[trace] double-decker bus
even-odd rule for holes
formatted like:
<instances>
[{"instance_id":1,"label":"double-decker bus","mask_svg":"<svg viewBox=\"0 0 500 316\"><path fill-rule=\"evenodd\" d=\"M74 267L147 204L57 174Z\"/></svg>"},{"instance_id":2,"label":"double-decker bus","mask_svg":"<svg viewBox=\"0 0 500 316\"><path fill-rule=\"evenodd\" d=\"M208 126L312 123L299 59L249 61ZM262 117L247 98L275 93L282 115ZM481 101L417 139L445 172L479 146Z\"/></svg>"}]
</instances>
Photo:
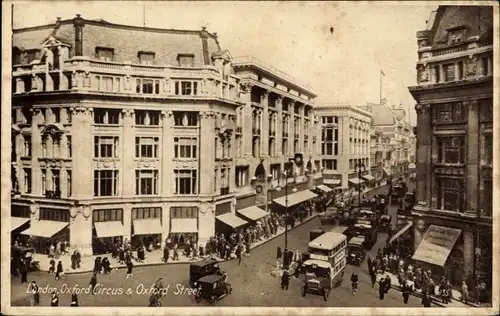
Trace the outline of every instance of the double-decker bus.
<instances>
[{"instance_id":1,"label":"double-decker bus","mask_svg":"<svg viewBox=\"0 0 500 316\"><path fill-rule=\"evenodd\" d=\"M347 240L347 236L338 232L325 232L325 233L308 243L308 248L309 258L319 260L326 261L331 264L333 274L332 278L342 280L346 263Z\"/></svg>"}]
</instances>

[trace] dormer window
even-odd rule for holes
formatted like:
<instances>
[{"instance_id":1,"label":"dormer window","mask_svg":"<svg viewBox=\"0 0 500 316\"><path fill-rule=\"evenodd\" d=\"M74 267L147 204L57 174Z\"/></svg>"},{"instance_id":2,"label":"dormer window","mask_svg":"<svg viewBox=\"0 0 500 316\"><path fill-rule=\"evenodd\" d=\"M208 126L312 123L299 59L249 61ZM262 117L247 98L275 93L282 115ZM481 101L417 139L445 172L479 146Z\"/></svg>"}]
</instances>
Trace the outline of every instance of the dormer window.
<instances>
[{"instance_id":1,"label":"dormer window","mask_svg":"<svg viewBox=\"0 0 500 316\"><path fill-rule=\"evenodd\" d=\"M464 25L460 25L462 26L459 26L447 29L448 35L448 45L454 45L462 43L466 35L467 29L468 28Z\"/></svg>"},{"instance_id":2,"label":"dormer window","mask_svg":"<svg viewBox=\"0 0 500 316\"><path fill-rule=\"evenodd\" d=\"M152 65L154 64L155 54L154 52L148 52L140 51L138 54L139 62L140 64L147 65Z\"/></svg>"},{"instance_id":3,"label":"dormer window","mask_svg":"<svg viewBox=\"0 0 500 316\"><path fill-rule=\"evenodd\" d=\"M96 47L96 56L99 60L106 61L113 61L114 59L114 49L112 48Z\"/></svg>"},{"instance_id":4,"label":"dormer window","mask_svg":"<svg viewBox=\"0 0 500 316\"><path fill-rule=\"evenodd\" d=\"M178 65L181 67L194 67L194 54L178 54L177 61L178 59Z\"/></svg>"}]
</instances>

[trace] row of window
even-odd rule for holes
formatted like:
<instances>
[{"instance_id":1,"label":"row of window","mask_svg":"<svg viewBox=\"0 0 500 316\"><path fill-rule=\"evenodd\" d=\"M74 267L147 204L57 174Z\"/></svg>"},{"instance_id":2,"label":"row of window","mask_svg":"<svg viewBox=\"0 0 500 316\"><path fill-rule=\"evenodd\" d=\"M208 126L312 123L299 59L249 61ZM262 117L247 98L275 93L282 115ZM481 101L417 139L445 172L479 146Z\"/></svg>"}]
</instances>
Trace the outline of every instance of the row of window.
<instances>
[{"instance_id":1,"label":"row of window","mask_svg":"<svg viewBox=\"0 0 500 316\"><path fill-rule=\"evenodd\" d=\"M116 125L120 124L120 116L121 110L117 109L96 108L94 111L94 124ZM159 126L160 122L160 111L150 110L134 110L135 124L141 126ZM183 126L194 127L198 126L198 118L199 112L195 111L174 111L174 126Z\"/></svg>"},{"instance_id":2,"label":"row of window","mask_svg":"<svg viewBox=\"0 0 500 316\"><path fill-rule=\"evenodd\" d=\"M100 60L105 61L115 61L115 49L107 47L95 47L95 57ZM155 60L156 56L155 52L143 51L139 51L137 55L137 62L144 65L151 65L155 64ZM190 53L189 54L179 53L177 56L178 67L194 67L194 63L195 55Z\"/></svg>"}]
</instances>

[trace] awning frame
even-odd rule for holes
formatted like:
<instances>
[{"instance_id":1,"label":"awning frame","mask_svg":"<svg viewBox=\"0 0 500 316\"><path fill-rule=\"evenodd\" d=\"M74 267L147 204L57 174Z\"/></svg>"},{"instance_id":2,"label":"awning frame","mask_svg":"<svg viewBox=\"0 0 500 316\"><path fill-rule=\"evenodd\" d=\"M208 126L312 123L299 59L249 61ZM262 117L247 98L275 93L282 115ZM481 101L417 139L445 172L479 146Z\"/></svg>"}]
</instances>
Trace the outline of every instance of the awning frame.
<instances>
[{"instance_id":1,"label":"awning frame","mask_svg":"<svg viewBox=\"0 0 500 316\"><path fill-rule=\"evenodd\" d=\"M396 240L398 238L403 234L412 226L413 226L413 222L411 221L407 221L407 224L395 234L392 236L389 242L389 244Z\"/></svg>"},{"instance_id":2,"label":"awning frame","mask_svg":"<svg viewBox=\"0 0 500 316\"><path fill-rule=\"evenodd\" d=\"M106 221L102 222L93 222L94 226L98 238L105 238L116 237L125 236L124 226L122 222L123 221ZM113 228L118 228L118 223L121 225L118 230L120 230L115 234L111 231L114 235L109 235L110 232L106 233L100 234L101 230L117 230L115 229L110 229ZM108 227L114 225L116 227Z\"/></svg>"},{"instance_id":3,"label":"awning frame","mask_svg":"<svg viewBox=\"0 0 500 316\"><path fill-rule=\"evenodd\" d=\"M27 235L35 237L47 238L51 238L69 226L69 222L50 221L46 220L39 220L39 221L31 224L29 228L20 233L23 235ZM42 228L42 234L40 234L40 227L46 228L50 226L52 226L51 230L55 232L44 233Z\"/></svg>"},{"instance_id":4,"label":"awning frame","mask_svg":"<svg viewBox=\"0 0 500 316\"><path fill-rule=\"evenodd\" d=\"M231 228L236 229L249 223L236 215L232 213L226 213L215 217L217 218L216 219L228 226L233 227ZM231 223L231 218L233 221L233 223Z\"/></svg>"},{"instance_id":5,"label":"awning frame","mask_svg":"<svg viewBox=\"0 0 500 316\"><path fill-rule=\"evenodd\" d=\"M269 215L269 212L267 212L256 206L249 206L251 207L244 208L236 211L236 213L240 214L242 216L246 219L248 219L252 221L257 221Z\"/></svg>"},{"instance_id":6,"label":"awning frame","mask_svg":"<svg viewBox=\"0 0 500 316\"><path fill-rule=\"evenodd\" d=\"M357 185L362 184L366 181L363 181L362 179L355 177L356 178L352 178L347 181L351 182L353 184Z\"/></svg>"},{"instance_id":7,"label":"awning frame","mask_svg":"<svg viewBox=\"0 0 500 316\"><path fill-rule=\"evenodd\" d=\"M286 199L286 195L279 198L274 199L273 202L280 205L284 207L292 207L296 205L304 202L313 198L317 197L318 195L308 190L304 190L299 192L288 194L288 199L287 203L285 203ZM300 196L304 196L306 198L304 198Z\"/></svg>"},{"instance_id":8,"label":"awning frame","mask_svg":"<svg viewBox=\"0 0 500 316\"><path fill-rule=\"evenodd\" d=\"M161 234L162 232L161 218L148 218L146 219L136 219L132 221L132 222L134 229L134 235L144 235ZM137 229L141 223L142 225L146 224L151 228L155 228L154 225L158 225L156 223L160 224L159 225L159 229L154 229L151 231L144 233L141 229ZM137 228L136 224L138 224Z\"/></svg>"}]
</instances>

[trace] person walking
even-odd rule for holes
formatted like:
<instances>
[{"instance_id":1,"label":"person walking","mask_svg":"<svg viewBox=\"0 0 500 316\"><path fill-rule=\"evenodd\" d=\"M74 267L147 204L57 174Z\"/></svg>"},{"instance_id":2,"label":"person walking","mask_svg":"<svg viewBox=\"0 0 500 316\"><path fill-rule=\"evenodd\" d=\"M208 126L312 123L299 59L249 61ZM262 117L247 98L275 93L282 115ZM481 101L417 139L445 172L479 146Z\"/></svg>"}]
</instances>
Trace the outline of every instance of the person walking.
<instances>
[{"instance_id":1,"label":"person walking","mask_svg":"<svg viewBox=\"0 0 500 316\"><path fill-rule=\"evenodd\" d=\"M424 307L431 307L432 303L431 297L429 293L425 292L424 293L422 300L422 303Z\"/></svg>"},{"instance_id":2,"label":"person walking","mask_svg":"<svg viewBox=\"0 0 500 316\"><path fill-rule=\"evenodd\" d=\"M384 299L385 293L385 283L383 278L382 277L379 281L379 299L382 300Z\"/></svg>"},{"instance_id":3,"label":"person walking","mask_svg":"<svg viewBox=\"0 0 500 316\"><path fill-rule=\"evenodd\" d=\"M178 249L178 245L176 244L175 244L173 250L173 259L171 260L176 261L180 260L179 259Z\"/></svg>"},{"instance_id":4,"label":"person walking","mask_svg":"<svg viewBox=\"0 0 500 316\"><path fill-rule=\"evenodd\" d=\"M94 290L97 284L97 273L95 272L93 272L93 274L91 278L89 283L92 296L93 294L94 296Z\"/></svg>"},{"instance_id":5,"label":"person walking","mask_svg":"<svg viewBox=\"0 0 500 316\"><path fill-rule=\"evenodd\" d=\"M133 270L133 264L131 259L129 260L128 260L126 264L127 268L127 273L126 278L128 279L129 277L133 277L132 268Z\"/></svg>"},{"instance_id":6,"label":"person walking","mask_svg":"<svg viewBox=\"0 0 500 316\"><path fill-rule=\"evenodd\" d=\"M22 261L21 262L21 283L28 283L27 279L28 269L28 265L24 260Z\"/></svg>"},{"instance_id":7,"label":"person walking","mask_svg":"<svg viewBox=\"0 0 500 316\"><path fill-rule=\"evenodd\" d=\"M351 276L352 290L352 294L355 295L357 290L358 278L358 277L357 273L353 272Z\"/></svg>"},{"instance_id":8,"label":"person walking","mask_svg":"<svg viewBox=\"0 0 500 316\"><path fill-rule=\"evenodd\" d=\"M391 280L390 275L387 275L385 279L385 293L386 295L391 287Z\"/></svg>"},{"instance_id":9,"label":"person walking","mask_svg":"<svg viewBox=\"0 0 500 316\"><path fill-rule=\"evenodd\" d=\"M462 281L461 292L461 299L466 305L468 302L468 285L467 287L466 281Z\"/></svg>"},{"instance_id":10,"label":"person walking","mask_svg":"<svg viewBox=\"0 0 500 316\"><path fill-rule=\"evenodd\" d=\"M370 272L370 276L372 287L373 289L376 283L376 273L373 267L372 270Z\"/></svg>"},{"instance_id":11,"label":"person walking","mask_svg":"<svg viewBox=\"0 0 500 316\"><path fill-rule=\"evenodd\" d=\"M402 288L402 292L403 300L404 304L408 304L408 300L410 295L410 289L408 284L404 280Z\"/></svg>"},{"instance_id":12,"label":"person walking","mask_svg":"<svg viewBox=\"0 0 500 316\"><path fill-rule=\"evenodd\" d=\"M51 259L49 263L50 265L48 273L50 274L54 274L55 272L55 260L53 259Z\"/></svg>"},{"instance_id":13,"label":"person walking","mask_svg":"<svg viewBox=\"0 0 500 316\"><path fill-rule=\"evenodd\" d=\"M63 275L63 268L62 263L63 262L59 261L56 269L55 280L59 280L61 275L62 273Z\"/></svg>"},{"instance_id":14,"label":"person walking","mask_svg":"<svg viewBox=\"0 0 500 316\"><path fill-rule=\"evenodd\" d=\"M290 277L289 276L288 271L285 270L283 273L281 280L281 289L284 290L288 290L289 282Z\"/></svg>"},{"instance_id":15,"label":"person walking","mask_svg":"<svg viewBox=\"0 0 500 316\"><path fill-rule=\"evenodd\" d=\"M71 301L70 306L72 307L76 307L80 306L78 304L78 297L76 293L72 293L71 297Z\"/></svg>"},{"instance_id":16,"label":"person walking","mask_svg":"<svg viewBox=\"0 0 500 316\"><path fill-rule=\"evenodd\" d=\"M38 306L40 301L39 288L37 284L36 285L36 281L32 281L31 284L31 290L33 294L33 304L34 306Z\"/></svg>"},{"instance_id":17,"label":"person walking","mask_svg":"<svg viewBox=\"0 0 500 316\"><path fill-rule=\"evenodd\" d=\"M236 248L235 254L238 260L238 265L240 265L242 260L242 251L241 246L239 243Z\"/></svg>"}]
</instances>

